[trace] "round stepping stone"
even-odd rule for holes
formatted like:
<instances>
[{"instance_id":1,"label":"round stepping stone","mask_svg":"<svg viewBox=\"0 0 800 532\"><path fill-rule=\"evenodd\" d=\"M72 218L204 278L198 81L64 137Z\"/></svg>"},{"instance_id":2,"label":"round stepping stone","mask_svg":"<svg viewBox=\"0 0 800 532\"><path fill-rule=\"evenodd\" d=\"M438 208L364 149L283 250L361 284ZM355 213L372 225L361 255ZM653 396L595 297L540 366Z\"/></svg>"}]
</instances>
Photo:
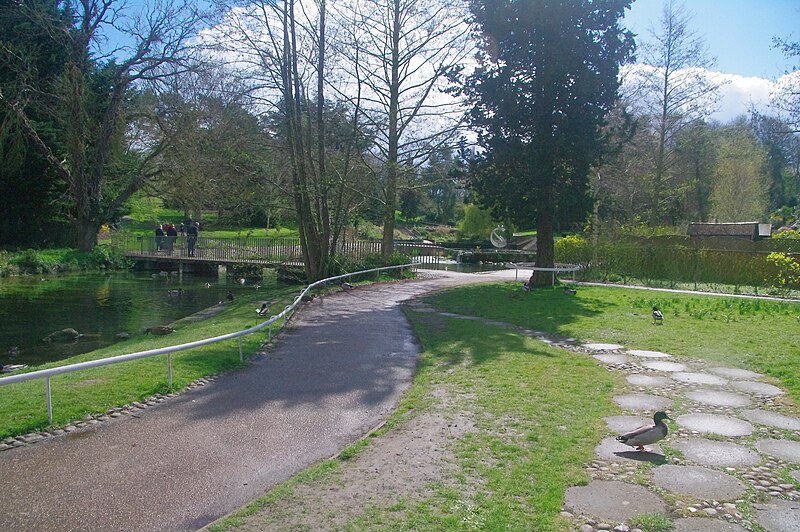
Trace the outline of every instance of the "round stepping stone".
<instances>
[{"instance_id":1,"label":"round stepping stone","mask_svg":"<svg viewBox=\"0 0 800 532\"><path fill-rule=\"evenodd\" d=\"M689 392L685 395L690 399L696 402L715 406L736 407L742 407L751 405L751 400L746 396L730 392L711 390L706 390L702 389Z\"/></svg>"},{"instance_id":2,"label":"round stepping stone","mask_svg":"<svg viewBox=\"0 0 800 532\"><path fill-rule=\"evenodd\" d=\"M737 524L726 522L719 519L705 518L686 518L676 519L673 524L672 532L744 532L748 530Z\"/></svg>"},{"instance_id":3,"label":"round stepping stone","mask_svg":"<svg viewBox=\"0 0 800 532\"><path fill-rule=\"evenodd\" d=\"M585 486L576 486L568 488L565 495L565 509L574 514L582 514L605 520L625 521L637 515L648 513L656 513L667 514L667 507L661 498L641 486L617 481L595 480Z\"/></svg>"},{"instance_id":4,"label":"round stepping stone","mask_svg":"<svg viewBox=\"0 0 800 532\"><path fill-rule=\"evenodd\" d=\"M745 486L736 478L728 474L702 467L694 466L663 465L656 468L653 474L653 481L657 486L672 492L691 496L696 498L703 499L730 500L741 497L746 491Z\"/></svg>"},{"instance_id":5,"label":"round stepping stone","mask_svg":"<svg viewBox=\"0 0 800 532\"><path fill-rule=\"evenodd\" d=\"M759 373L737 368L720 367L710 368L711 372L730 379L739 380L755 379L763 377L764 375Z\"/></svg>"},{"instance_id":6,"label":"round stepping stone","mask_svg":"<svg viewBox=\"0 0 800 532\"><path fill-rule=\"evenodd\" d=\"M639 350L631 349L627 351L628 353L639 357L646 358L671 358L672 355L665 353L657 351L643 350Z\"/></svg>"},{"instance_id":7,"label":"round stepping stone","mask_svg":"<svg viewBox=\"0 0 800 532\"><path fill-rule=\"evenodd\" d=\"M748 393L770 397L776 396L784 394L784 391L777 387L766 383L751 381L735 381L729 384L734 388Z\"/></svg>"},{"instance_id":8,"label":"round stepping stone","mask_svg":"<svg viewBox=\"0 0 800 532\"><path fill-rule=\"evenodd\" d=\"M687 429L703 433L712 433L724 436L729 436L733 437L750 435L753 430L753 426L749 423L730 416L726 416L713 414L687 414L679 416L676 420L678 424Z\"/></svg>"},{"instance_id":9,"label":"round stepping stone","mask_svg":"<svg viewBox=\"0 0 800 532\"><path fill-rule=\"evenodd\" d=\"M598 355L591 355L596 359L606 364L612 365L619 364L624 364L630 362L627 356L619 354L600 354Z\"/></svg>"},{"instance_id":10,"label":"round stepping stone","mask_svg":"<svg viewBox=\"0 0 800 532\"><path fill-rule=\"evenodd\" d=\"M728 442L714 441L702 438L697 438L678 442L673 445L682 452L686 458L701 465L721 467L734 467L759 465L762 461L761 456L753 450L743 446Z\"/></svg>"},{"instance_id":11,"label":"round stepping stone","mask_svg":"<svg viewBox=\"0 0 800 532\"><path fill-rule=\"evenodd\" d=\"M785 440L766 439L756 442L756 448L760 451L771 456L794 463L800 463L800 442Z\"/></svg>"},{"instance_id":12,"label":"round stepping stone","mask_svg":"<svg viewBox=\"0 0 800 532\"><path fill-rule=\"evenodd\" d=\"M692 384L721 385L727 384L728 381L720 377L711 374L690 372L676 372L671 375L673 379L683 382Z\"/></svg>"},{"instance_id":13,"label":"round stepping stone","mask_svg":"<svg viewBox=\"0 0 800 532\"><path fill-rule=\"evenodd\" d=\"M612 416L604 418L604 419L610 431L619 434L625 433L645 425L652 424L652 419L640 416Z\"/></svg>"},{"instance_id":14,"label":"round stepping stone","mask_svg":"<svg viewBox=\"0 0 800 532\"><path fill-rule=\"evenodd\" d=\"M765 529L771 532L776 531L795 531L800 530L800 504L793 502L773 498L769 504L754 504L756 521Z\"/></svg>"},{"instance_id":15,"label":"round stepping stone","mask_svg":"<svg viewBox=\"0 0 800 532\"><path fill-rule=\"evenodd\" d=\"M613 399L619 406L627 410L638 411L654 411L665 410L672 406L673 401L665 397L645 394L633 394L629 395L617 396Z\"/></svg>"},{"instance_id":16,"label":"round stepping stone","mask_svg":"<svg viewBox=\"0 0 800 532\"><path fill-rule=\"evenodd\" d=\"M776 428L791 430L800 430L800 420L777 413L764 410L757 410L748 410L741 413L744 418L750 421L760 424Z\"/></svg>"},{"instance_id":17,"label":"round stepping stone","mask_svg":"<svg viewBox=\"0 0 800 532\"><path fill-rule=\"evenodd\" d=\"M687 371L688 367L684 365L679 363L660 361L651 361L643 362L641 366L658 371L671 372L680 372Z\"/></svg>"},{"instance_id":18,"label":"round stepping stone","mask_svg":"<svg viewBox=\"0 0 800 532\"><path fill-rule=\"evenodd\" d=\"M626 379L629 383L637 386L650 387L658 387L668 385L673 381L666 377L644 375L642 374L633 374L626 377Z\"/></svg>"},{"instance_id":19,"label":"round stepping stone","mask_svg":"<svg viewBox=\"0 0 800 532\"><path fill-rule=\"evenodd\" d=\"M642 462L650 462L658 464L662 464L666 461L663 450L656 444L645 446L650 451L638 451L634 448L617 441L614 437L608 437L603 439L599 445L595 448L595 454L602 459L617 462L624 462L632 460Z\"/></svg>"},{"instance_id":20,"label":"round stepping stone","mask_svg":"<svg viewBox=\"0 0 800 532\"><path fill-rule=\"evenodd\" d=\"M593 351L615 351L620 350L624 348L622 345L610 343L588 343L583 345L583 347Z\"/></svg>"}]
</instances>

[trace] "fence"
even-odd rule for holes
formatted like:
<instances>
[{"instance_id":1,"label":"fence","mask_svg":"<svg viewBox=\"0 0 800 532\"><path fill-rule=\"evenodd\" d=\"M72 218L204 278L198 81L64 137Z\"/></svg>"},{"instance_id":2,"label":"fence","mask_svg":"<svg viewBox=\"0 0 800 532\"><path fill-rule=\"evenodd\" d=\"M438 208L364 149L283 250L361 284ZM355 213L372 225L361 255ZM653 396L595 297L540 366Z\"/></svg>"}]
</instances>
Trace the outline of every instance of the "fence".
<instances>
[{"instance_id":1,"label":"fence","mask_svg":"<svg viewBox=\"0 0 800 532\"><path fill-rule=\"evenodd\" d=\"M263 323L245 330L183 344L144 351L53 368L29 372L0 378L0 386L38 379L46 379L46 395L49 424L53 423L52 404L51 377L62 374L113 364L125 362L167 354L168 385L172 387L172 353L186 350L231 339L238 338L240 361L243 361L242 342L242 337L269 327L269 335L272 336L272 324L281 319L288 318L302 300L306 293L314 288L349 277L395 269L400 269L402 275L403 268L414 268L414 264L397 265L350 273L324 279L307 285L290 305L286 306L280 314L271 317Z\"/></svg>"}]
</instances>

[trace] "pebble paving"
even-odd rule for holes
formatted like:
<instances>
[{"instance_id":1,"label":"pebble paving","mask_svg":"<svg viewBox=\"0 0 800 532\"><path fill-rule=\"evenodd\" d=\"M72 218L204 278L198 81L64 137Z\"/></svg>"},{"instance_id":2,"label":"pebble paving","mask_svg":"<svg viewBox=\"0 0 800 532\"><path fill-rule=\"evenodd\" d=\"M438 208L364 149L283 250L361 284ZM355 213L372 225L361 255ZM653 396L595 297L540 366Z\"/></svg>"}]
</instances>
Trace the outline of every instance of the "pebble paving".
<instances>
[{"instance_id":1,"label":"pebble paving","mask_svg":"<svg viewBox=\"0 0 800 532\"><path fill-rule=\"evenodd\" d=\"M620 532L639 532L627 521L637 515L658 513L669 519L675 532L736 532L762 530L769 532L800 532L800 425L800 419L791 415L781 397L786 392L769 382L764 375L740 368L712 366L700 360L673 357L668 353L595 343L564 347L591 355L608 370L625 374L625 385L613 399L624 412L604 419L610 433L595 446L595 459L586 465L592 480L588 485L570 488L566 495L563 516L571 519L575 530L586 532L609 530ZM665 409L672 418L669 437L641 452L616 441L614 436L652 423L652 413Z\"/></svg>"}]
</instances>

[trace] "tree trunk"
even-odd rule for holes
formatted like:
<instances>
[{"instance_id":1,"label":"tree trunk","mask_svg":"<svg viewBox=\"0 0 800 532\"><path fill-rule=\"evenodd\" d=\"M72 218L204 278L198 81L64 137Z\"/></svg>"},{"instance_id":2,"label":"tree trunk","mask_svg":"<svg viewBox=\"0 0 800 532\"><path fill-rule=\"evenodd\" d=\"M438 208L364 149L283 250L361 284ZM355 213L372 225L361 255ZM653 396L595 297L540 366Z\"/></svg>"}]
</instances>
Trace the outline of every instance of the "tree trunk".
<instances>
[{"instance_id":1,"label":"tree trunk","mask_svg":"<svg viewBox=\"0 0 800 532\"><path fill-rule=\"evenodd\" d=\"M539 204L537 208L537 243L536 266L542 268L554 268L554 239L552 197L552 190L550 186L542 188L539 198ZM554 272L546 271L534 271L530 279L531 286L551 286L555 277Z\"/></svg>"},{"instance_id":2,"label":"tree trunk","mask_svg":"<svg viewBox=\"0 0 800 532\"><path fill-rule=\"evenodd\" d=\"M100 226L97 222L89 220L76 220L74 223L75 243L80 251L89 252L97 245L97 236Z\"/></svg>"}]
</instances>

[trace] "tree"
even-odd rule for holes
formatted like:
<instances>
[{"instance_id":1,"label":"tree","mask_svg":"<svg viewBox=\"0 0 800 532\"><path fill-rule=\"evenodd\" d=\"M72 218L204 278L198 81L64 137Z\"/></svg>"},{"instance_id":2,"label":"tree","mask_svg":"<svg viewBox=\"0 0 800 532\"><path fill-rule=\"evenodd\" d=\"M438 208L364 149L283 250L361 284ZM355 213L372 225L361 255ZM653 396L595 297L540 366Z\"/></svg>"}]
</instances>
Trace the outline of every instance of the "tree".
<instances>
[{"instance_id":1,"label":"tree","mask_svg":"<svg viewBox=\"0 0 800 532\"><path fill-rule=\"evenodd\" d=\"M154 175L152 164L163 146L157 138L148 139L147 145L139 145L138 165L116 164L125 150L128 121L128 104L138 85L146 83L157 85L160 80L192 67L192 51L187 42L199 27L199 15L190 3L156 2L149 12L126 18L114 0L83 0L79 2L57 2L62 16L53 18L36 1L17 5L39 39L51 39L64 48L65 58L62 74L44 85L25 85L29 80L22 74L17 90L0 95L2 104L15 115L26 138L47 162L51 170L65 183L69 203L68 216L74 227L73 241L83 251L95 246L99 227L113 218L121 204ZM131 40L130 47L120 48L107 55L98 52L104 40L104 30L111 26ZM41 124L33 118L42 114L49 116L57 125L63 144L49 142ZM30 56L16 56L13 68L21 74L27 71ZM63 19L70 21L64 32Z\"/></svg>"},{"instance_id":2,"label":"tree","mask_svg":"<svg viewBox=\"0 0 800 532\"><path fill-rule=\"evenodd\" d=\"M587 190L587 176L592 165L597 163L607 145L607 139L602 132L606 116L617 100L619 67L631 57L634 46L632 33L621 30L619 20L631 2L627 0L529 0L475 1L470 4L481 45L480 64L461 88L471 104L470 121L478 131L478 141L485 151L478 166L477 187L483 202L492 207L496 218L525 226L535 219L537 232L537 267L554 266L554 226L557 220L564 222L584 217L590 206ZM549 283L550 276L535 272L530 281L536 285Z\"/></svg>"},{"instance_id":3,"label":"tree","mask_svg":"<svg viewBox=\"0 0 800 532\"><path fill-rule=\"evenodd\" d=\"M739 123L729 127L723 133L719 141L714 187L711 198L712 206L712 216L719 222L764 221L769 205L769 179L765 172L766 162L766 155L763 149L758 145L756 137L746 125Z\"/></svg>"},{"instance_id":4,"label":"tree","mask_svg":"<svg viewBox=\"0 0 800 532\"><path fill-rule=\"evenodd\" d=\"M459 67L470 51L464 29L462 3L452 0L372 0L352 3L352 8L347 16L345 39L341 46L351 65L349 70L359 98L358 109L364 122L375 132L374 156L378 167L373 169L381 184L381 201L383 205L383 255L386 260L393 252L395 213L397 206L398 186L403 174L425 163L432 153L454 140L460 124L453 99L438 98L436 92L444 88L448 74Z\"/></svg>"},{"instance_id":5,"label":"tree","mask_svg":"<svg viewBox=\"0 0 800 532\"><path fill-rule=\"evenodd\" d=\"M717 146L715 132L705 121L698 121L681 130L676 136L674 149L676 161L677 174L683 176L683 184L676 188L685 190L683 217L692 221L708 222L710 214L711 204L710 196L713 188Z\"/></svg>"},{"instance_id":6,"label":"tree","mask_svg":"<svg viewBox=\"0 0 800 532\"><path fill-rule=\"evenodd\" d=\"M653 161L649 223L656 224L665 220L665 214L678 198L670 196L677 188L669 186L670 173L676 162L674 149L677 135L682 129L703 119L713 112L721 84L713 81L707 76L707 71L715 62L708 56L704 40L690 29L691 16L684 6L672 0L665 1L658 26L651 30L651 41L641 46L642 53L639 60L647 65L638 70L628 88L643 104L658 138L655 152L652 156Z\"/></svg>"}]
</instances>

